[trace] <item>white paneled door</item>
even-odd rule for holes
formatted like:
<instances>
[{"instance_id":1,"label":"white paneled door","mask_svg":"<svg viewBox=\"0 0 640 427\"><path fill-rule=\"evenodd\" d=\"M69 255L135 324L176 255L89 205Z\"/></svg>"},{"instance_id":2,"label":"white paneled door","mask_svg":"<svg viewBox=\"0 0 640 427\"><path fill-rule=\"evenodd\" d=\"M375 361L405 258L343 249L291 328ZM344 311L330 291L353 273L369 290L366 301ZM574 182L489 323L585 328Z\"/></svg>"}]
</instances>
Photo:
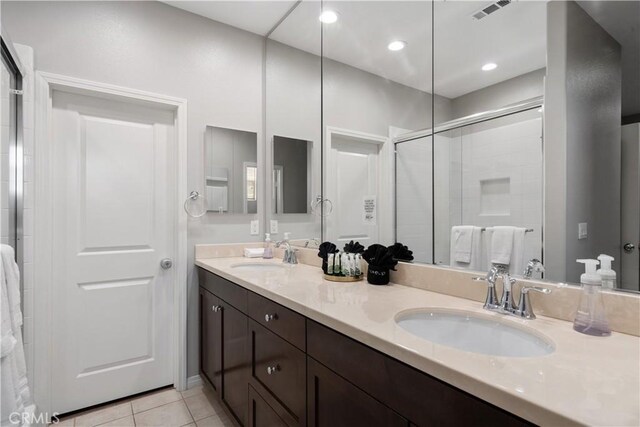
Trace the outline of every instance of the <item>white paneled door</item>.
<instances>
[{"instance_id":1,"label":"white paneled door","mask_svg":"<svg viewBox=\"0 0 640 427\"><path fill-rule=\"evenodd\" d=\"M175 112L138 104L64 92L54 91L52 96L53 208L53 331L52 410L64 413L173 383L173 355L172 324L175 274L173 268L161 269L161 259L174 258L175 234L174 210L171 202L176 186L175 132Z\"/></svg>"},{"instance_id":2,"label":"white paneled door","mask_svg":"<svg viewBox=\"0 0 640 427\"><path fill-rule=\"evenodd\" d=\"M375 141L334 133L331 137L329 151L329 163L332 167L326 171L327 186L326 195L333 205L333 210L326 218L326 227L327 239L337 245L340 249L351 240L358 241L365 247L379 242L380 206L380 184L379 158L381 144Z\"/></svg>"}]
</instances>

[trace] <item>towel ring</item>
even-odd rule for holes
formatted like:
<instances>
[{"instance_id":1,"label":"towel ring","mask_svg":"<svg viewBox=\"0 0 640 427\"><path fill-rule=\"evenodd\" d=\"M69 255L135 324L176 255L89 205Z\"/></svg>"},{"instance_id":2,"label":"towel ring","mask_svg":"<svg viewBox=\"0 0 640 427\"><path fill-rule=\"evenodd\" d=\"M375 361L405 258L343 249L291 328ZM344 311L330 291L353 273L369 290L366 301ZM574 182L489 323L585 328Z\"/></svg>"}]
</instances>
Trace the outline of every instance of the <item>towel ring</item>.
<instances>
[{"instance_id":1,"label":"towel ring","mask_svg":"<svg viewBox=\"0 0 640 427\"><path fill-rule=\"evenodd\" d=\"M189 196L184 203L184 209L189 216L195 218L201 217L207 213L206 205L206 201L205 197L196 191L192 191Z\"/></svg>"},{"instance_id":2,"label":"towel ring","mask_svg":"<svg viewBox=\"0 0 640 427\"><path fill-rule=\"evenodd\" d=\"M323 199L321 195L318 195L315 200L311 201L310 205L312 213L319 216L327 216L332 213L333 209L333 205L330 199ZM328 202L328 205L324 204ZM324 207L327 206L327 208Z\"/></svg>"}]
</instances>

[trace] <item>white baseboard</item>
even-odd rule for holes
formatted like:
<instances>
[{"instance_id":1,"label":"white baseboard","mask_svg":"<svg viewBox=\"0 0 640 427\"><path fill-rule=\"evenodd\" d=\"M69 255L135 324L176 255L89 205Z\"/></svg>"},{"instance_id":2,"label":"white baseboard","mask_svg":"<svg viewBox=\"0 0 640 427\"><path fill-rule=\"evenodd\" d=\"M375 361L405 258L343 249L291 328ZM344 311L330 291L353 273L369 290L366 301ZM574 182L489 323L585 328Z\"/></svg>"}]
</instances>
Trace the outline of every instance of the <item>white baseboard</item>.
<instances>
[{"instance_id":1,"label":"white baseboard","mask_svg":"<svg viewBox=\"0 0 640 427\"><path fill-rule=\"evenodd\" d=\"M188 377L187 380L187 389L189 389L203 385L203 381L200 375L193 375L195 376Z\"/></svg>"}]
</instances>

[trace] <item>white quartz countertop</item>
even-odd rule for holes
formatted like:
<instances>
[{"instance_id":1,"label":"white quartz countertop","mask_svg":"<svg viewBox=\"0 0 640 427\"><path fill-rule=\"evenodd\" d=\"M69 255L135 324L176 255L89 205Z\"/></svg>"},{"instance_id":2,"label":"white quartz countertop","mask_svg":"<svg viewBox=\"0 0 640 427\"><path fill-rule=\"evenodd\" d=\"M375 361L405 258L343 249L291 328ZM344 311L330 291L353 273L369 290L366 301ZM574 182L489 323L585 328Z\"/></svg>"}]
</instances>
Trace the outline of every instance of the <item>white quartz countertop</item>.
<instances>
[{"instance_id":1,"label":"white quartz countertop","mask_svg":"<svg viewBox=\"0 0 640 427\"><path fill-rule=\"evenodd\" d=\"M223 277L418 369L536 424L554 426L576 425L619 426L640 426L640 338L615 332L609 337L592 337L574 332L571 323L541 316L533 320L520 319L482 310L482 303L401 285L373 286L364 281L352 283L339 283L323 280L321 268L300 264L275 271L237 270L232 265L249 262L280 262L235 258L196 259L196 265ZM547 356L508 358L472 353L433 343L414 336L397 325L394 319L399 312L417 308L439 308L465 310L491 316L498 316L505 322L533 329L554 342L556 350Z\"/></svg>"}]
</instances>

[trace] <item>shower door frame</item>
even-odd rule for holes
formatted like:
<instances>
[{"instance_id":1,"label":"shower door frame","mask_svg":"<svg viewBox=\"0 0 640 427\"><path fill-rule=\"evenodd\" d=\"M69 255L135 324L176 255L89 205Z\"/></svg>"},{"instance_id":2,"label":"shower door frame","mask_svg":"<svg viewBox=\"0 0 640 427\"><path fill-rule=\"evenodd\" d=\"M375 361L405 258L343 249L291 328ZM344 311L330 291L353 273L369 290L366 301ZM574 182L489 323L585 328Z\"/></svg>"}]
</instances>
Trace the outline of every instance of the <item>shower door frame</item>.
<instances>
[{"instance_id":1,"label":"shower door frame","mask_svg":"<svg viewBox=\"0 0 640 427\"><path fill-rule=\"evenodd\" d=\"M394 153L394 166L395 172L394 179L393 224L393 237L395 242L397 242L397 229L398 223L397 216L397 191L395 191L397 184L397 145L424 137L432 137L432 147L434 143L434 136L441 133L488 121L540 108L544 108L544 96L538 96L526 100L499 108L478 113L452 120L431 128L414 131L396 136L392 138ZM544 262L545 245L545 189L543 184L542 195L542 215L541 238L541 258ZM436 265L434 261L435 257L435 238L433 220L432 221L432 258L430 262L424 262L428 265ZM431 198L432 206L432 218L435 218L435 181L433 181ZM542 157L544 166L544 114L542 114ZM434 168L435 157L432 157L432 162L431 167Z\"/></svg>"},{"instance_id":2,"label":"shower door frame","mask_svg":"<svg viewBox=\"0 0 640 427\"><path fill-rule=\"evenodd\" d=\"M23 77L25 72L18 55L8 34L3 30L0 40L0 53L2 57L2 62L15 80L15 87L11 88L12 102L15 113L14 121L15 131L10 133L9 152L9 204L8 209L10 218L9 223L9 243L15 250L15 259L20 271L20 283L21 309L24 310L23 267L24 250L23 245L23 206L24 184L24 159L23 136Z\"/></svg>"}]
</instances>

